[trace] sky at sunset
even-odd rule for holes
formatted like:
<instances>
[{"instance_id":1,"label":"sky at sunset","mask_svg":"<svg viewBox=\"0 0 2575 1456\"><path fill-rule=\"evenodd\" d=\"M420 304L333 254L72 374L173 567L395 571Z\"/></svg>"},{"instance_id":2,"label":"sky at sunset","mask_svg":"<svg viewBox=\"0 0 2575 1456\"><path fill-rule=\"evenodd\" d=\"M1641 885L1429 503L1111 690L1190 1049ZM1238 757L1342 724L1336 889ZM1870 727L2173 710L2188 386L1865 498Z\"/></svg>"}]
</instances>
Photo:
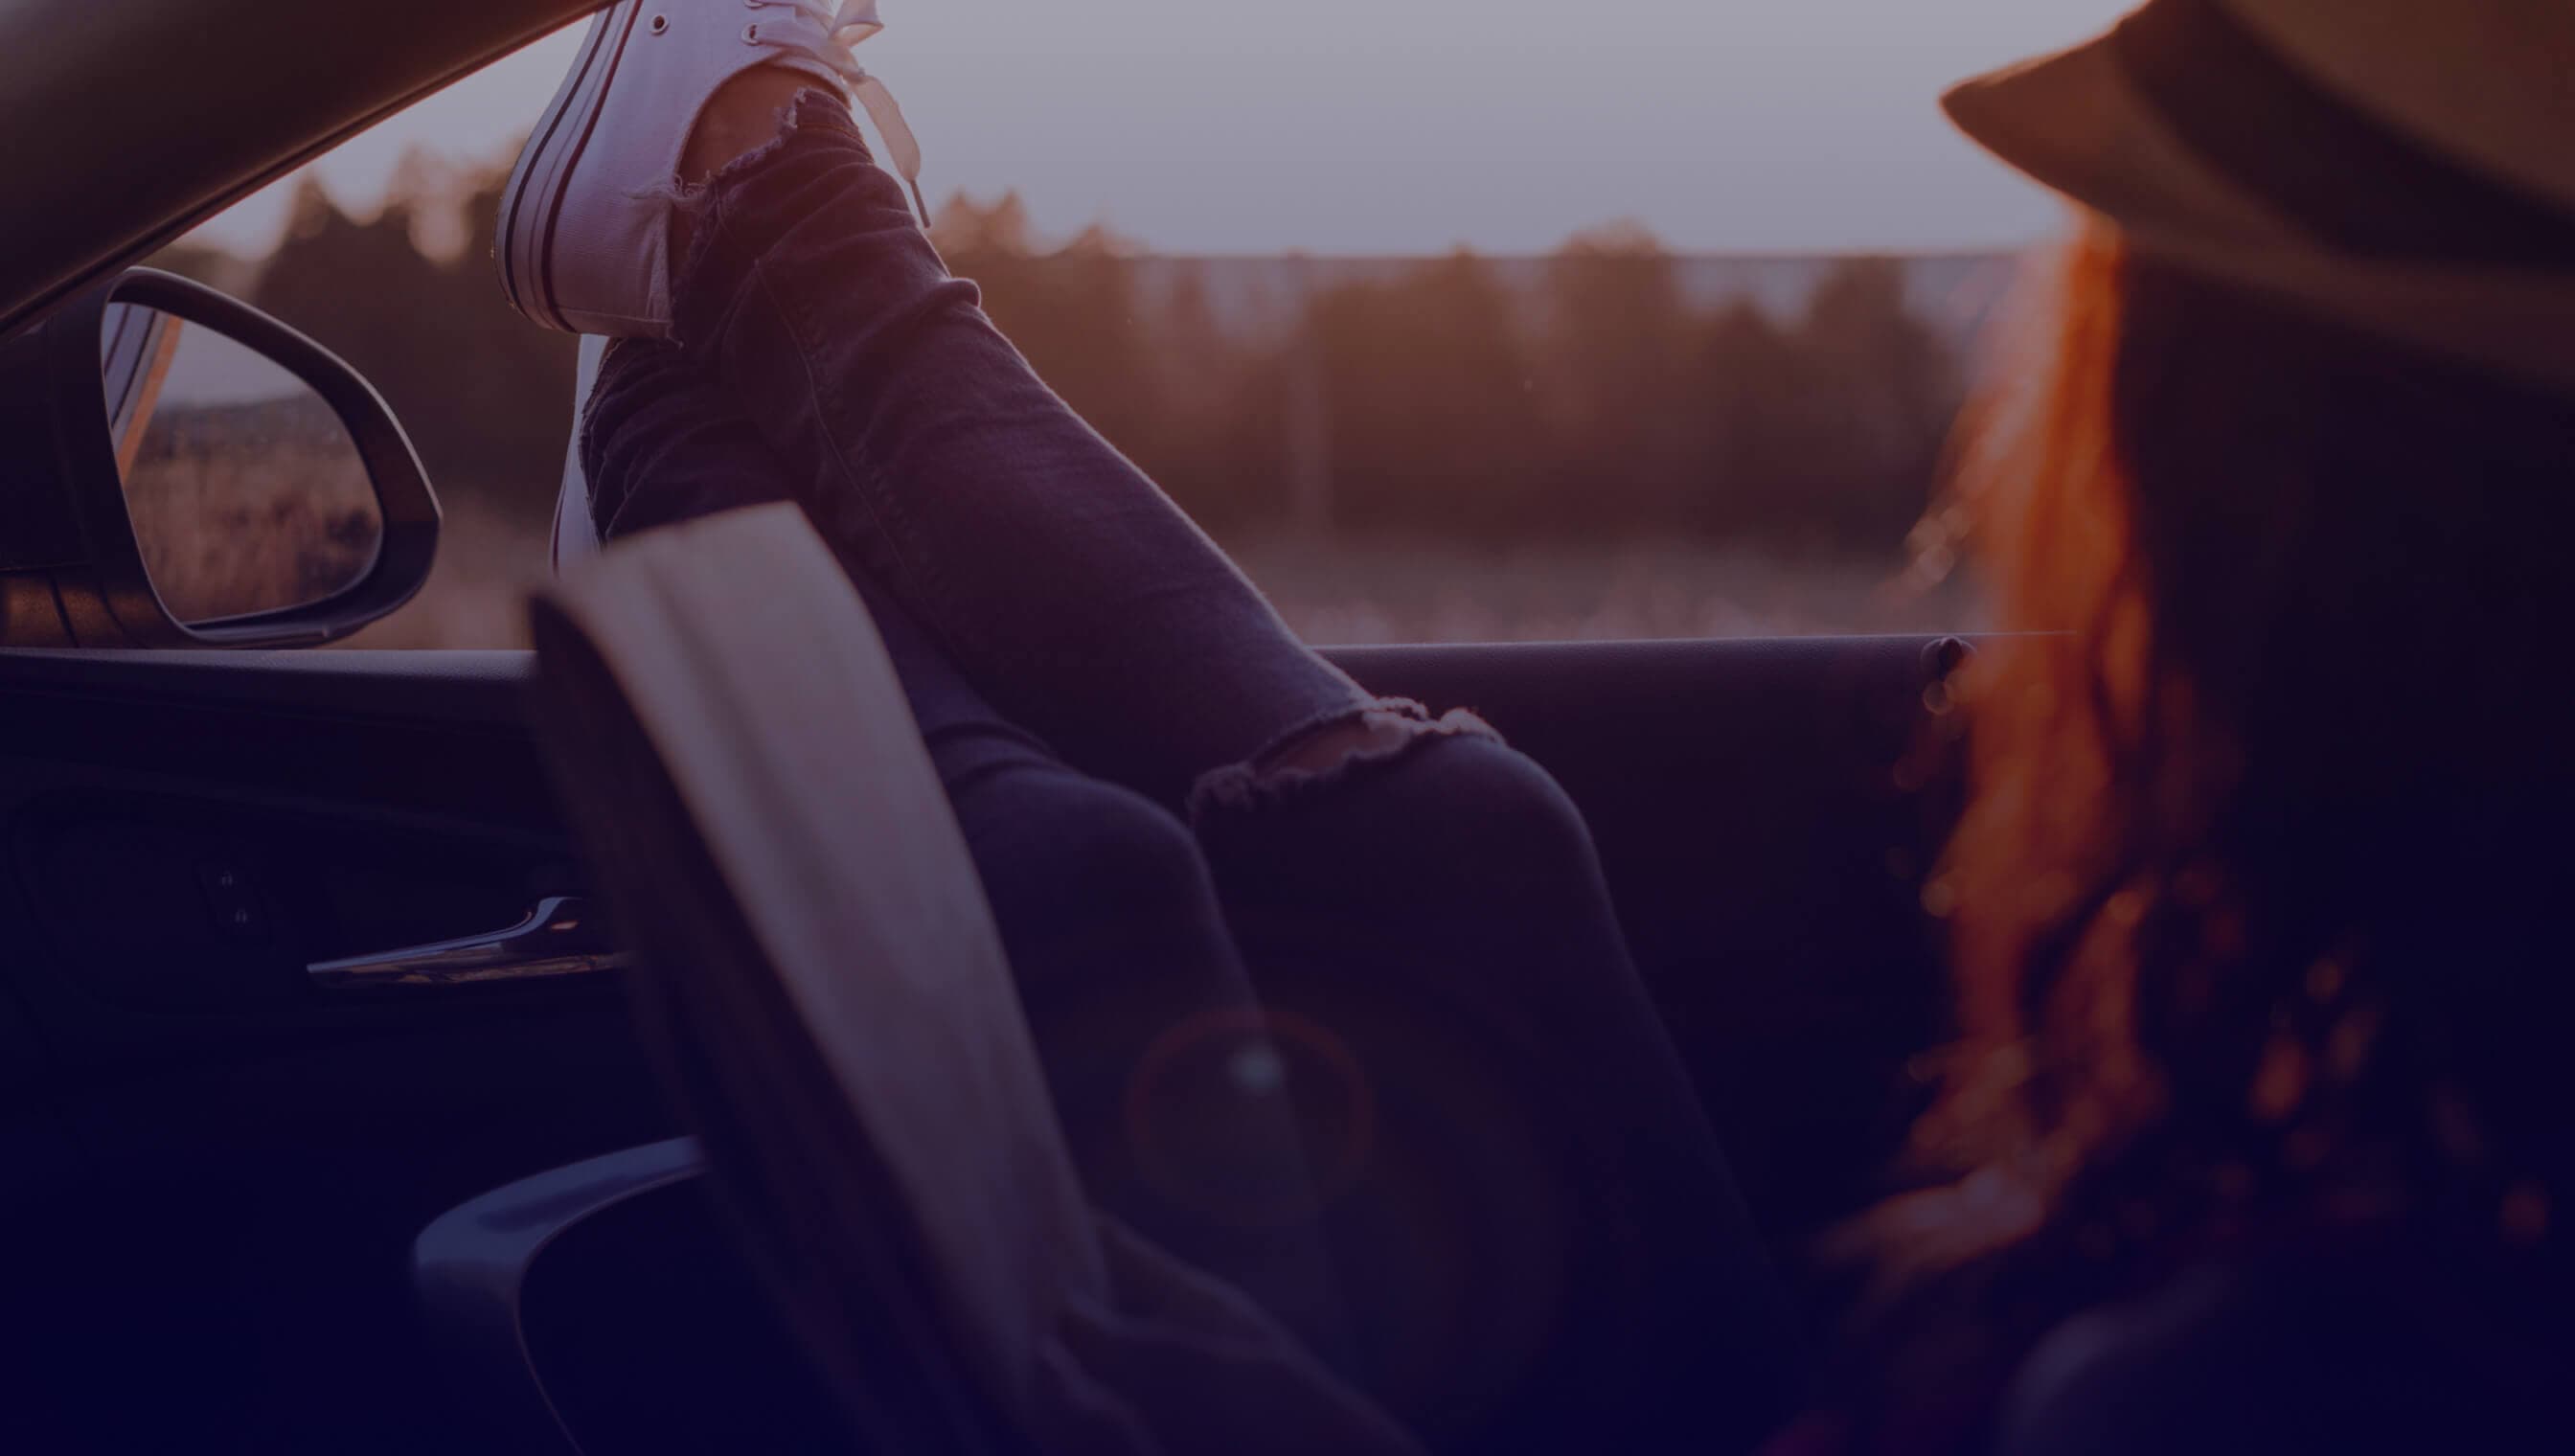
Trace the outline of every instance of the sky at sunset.
<instances>
[{"instance_id":1,"label":"sky at sunset","mask_svg":"<svg viewBox=\"0 0 2575 1456\"><path fill-rule=\"evenodd\" d=\"M1064 235L1099 220L1157 250L1198 253L1419 253L1464 243L1488 252L1541 252L1583 226L1633 218L1677 248L1698 251L1917 250L2016 244L2044 231L2057 214L2049 201L1956 138L1935 110L1946 82L2096 33L2127 6L2119 0L1316 0L1264 6L1212 0L883 0L889 27L861 56L897 90L925 144L930 194L1021 192L1041 228ZM365 212L380 197L394 158L415 143L476 159L501 155L543 108L578 42L578 27L489 69L325 158L322 175L346 207ZM240 250L265 247L283 211L275 188L212 225L210 235Z\"/></svg>"}]
</instances>

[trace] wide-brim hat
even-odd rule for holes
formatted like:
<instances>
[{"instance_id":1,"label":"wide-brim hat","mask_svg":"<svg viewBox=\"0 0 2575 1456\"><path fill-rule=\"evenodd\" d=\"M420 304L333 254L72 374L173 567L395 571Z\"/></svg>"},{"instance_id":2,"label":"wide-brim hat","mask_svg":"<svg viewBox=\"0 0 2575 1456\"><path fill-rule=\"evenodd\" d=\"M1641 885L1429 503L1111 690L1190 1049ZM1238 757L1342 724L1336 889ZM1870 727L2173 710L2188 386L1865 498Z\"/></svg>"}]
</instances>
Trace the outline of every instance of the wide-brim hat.
<instances>
[{"instance_id":1,"label":"wide-brim hat","mask_svg":"<svg viewBox=\"0 0 2575 1456\"><path fill-rule=\"evenodd\" d=\"M2575 0L2152 0L2099 40L1960 85L1943 99L1949 115L1970 137L2012 165L2115 225L2133 248L2398 342L2575 394Z\"/></svg>"}]
</instances>

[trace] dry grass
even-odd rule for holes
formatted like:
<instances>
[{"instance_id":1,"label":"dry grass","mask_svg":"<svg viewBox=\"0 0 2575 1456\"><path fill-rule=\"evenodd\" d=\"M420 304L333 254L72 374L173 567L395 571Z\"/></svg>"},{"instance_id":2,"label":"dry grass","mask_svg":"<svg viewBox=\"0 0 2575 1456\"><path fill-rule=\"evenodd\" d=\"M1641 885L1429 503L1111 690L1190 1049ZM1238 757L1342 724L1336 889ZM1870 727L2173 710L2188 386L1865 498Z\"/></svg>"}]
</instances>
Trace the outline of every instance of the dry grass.
<instances>
[{"instance_id":1,"label":"dry grass","mask_svg":"<svg viewBox=\"0 0 2575 1456\"><path fill-rule=\"evenodd\" d=\"M1671 543L1482 551L1437 543L1366 543L1258 539L1233 544L1237 558L1306 641L1335 645L1547 641L1966 631L1984 624L1983 605L1955 582L1927 587L1905 581L1896 564L1789 562L1759 553ZM360 648L513 648L525 646L524 595L546 580L548 555L544 534L467 509L451 510L436 573L420 599L402 613L351 641Z\"/></svg>"},{"instance_id":2,"label":"dry grass","mask_svg":"<svg viewBox=\"0 0 2575 1456\"><path fill-rule=\"evenodd\" d=\"M1339 645L1613 640L1962 631L1981 624L1982 607L1956 582L1926 588L1906 580L1899 563L1788 561L1765 553L1676 542L1479 550L1451 544L1270 540L1239 543L1234 554L1300 636L1310 642Z\"/></svg>"},{"instance_id":3,"label":"dry grass","mask_svg":"<svg viewBox=\"0 0 2575 1456\"><path fill-rule=\"evenodd\" d=\"M550 578L549 542L545 530L466 505L451 505L446 509L437 562L420 596L400 612L348 640L345 646L358 649L511 649L527 647L526 597Z\"/></svg>"},{"instance_id":4,"label":"dry grass","mask_svg":"<svg viewBox=\"0 0 2575 1456\"><path fill-rule=\"evenodd\" d=\"M363 463L333 417L289 405L165 410L155 417L125 481L127 501L147 571L166 608L181 622L198 623L318 602L355 583L373 561L382 525Z\"/></svg>"}]
</instances>

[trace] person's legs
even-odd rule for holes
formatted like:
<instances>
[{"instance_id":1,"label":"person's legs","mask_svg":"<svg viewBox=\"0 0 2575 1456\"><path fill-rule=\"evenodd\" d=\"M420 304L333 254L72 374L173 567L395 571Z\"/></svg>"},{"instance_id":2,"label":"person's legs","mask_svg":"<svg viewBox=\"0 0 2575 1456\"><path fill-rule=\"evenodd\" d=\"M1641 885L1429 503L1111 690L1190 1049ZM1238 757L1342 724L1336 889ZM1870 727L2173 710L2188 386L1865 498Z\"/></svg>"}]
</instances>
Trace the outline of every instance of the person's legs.
<instances>
[{"instance_id":1,"label":"person's legs","mask_svg":"<svg viewBox=\"0 0 2575 1456\"><path fill-rule=\"evenodd\" d=\"M901 679L974 859L1019 984L1059 1114L1087 1186L1103 1207L1184 1257L1245 1287L1328 1353L1341 1341L1330 1281L1303 1222L1245 1216L1245 1210L1312 1205L1288 1110L1274 1088L1222 1073L1259 1040L1254 997L1191 832L1172 811L1124 788L1078 772L992 709L903 610L861 572L853 575ZM668 345L630 339L611 345L583 419L581 445L594 522L604 541L786 496L786 473L725 395Z\"/></svg>"},{"instance_id":2,"label":"person's legs","mask_svg":"<svg viewBox=\"0 0 2575 1456\"><path fill-rule=\"evenodd\" d=\"M1368 700L1353 683L1302 647L1241 573L1160 491L1050 391L981 311L976 287L951 276L912 216L900 183L874 165L845 106L814 93L798 102L789 134L721 169L694 202L694 240L674 293L676 339L734 398L789 469L793 492L832 540L913 614L993 703L1080 764L1174 801L1207 769L1260 754L1300 724L1348 714Z\"/></svg>"},{"instance_id":3,"label":"person's legs","mask_svg":"<svg viewBox=\"0 0 2575 1456\"><path fill-rule=\"evenodd\" d=\"M1308 1133L1308 1158L1330 1201L1324 1231L1381 1397L1453 1448L1483 1451L1748 1450L1793 1410L1803 1365L1796 1323L1668 1036L1630 961L1585 824L1551 776L1462 714L1408 744L1315 772L1247 766L1208 775L1192 810L1236 936L1284 1036L1329 1035L1359 1071L1365 1107L1338 1114L1339 1139Z\"/></svg>"},{"instance_id":4,"label":"person's legs","mask_svg":"<svg viewBox=\"0 0 2575 1456\"><path fill-rule=\"evenodd\" d=\"M1480 1448L1611 1438L1661 1445L1752 1434L1775 1410L1795 1365L1785 1313L1715 1142L1629 960L1580 819L1543 772L1469 722L1375 701L1296 641L1234 566L1151 484L1048 391L942 264L839 106L808 97L785 136L719 171L699 202L696 246L675 295L679 342L733 397L788 468L791 488L863 575L909 608L977 686L1084 765L1171 798L1196 783L1195 811L1239 940L1250 955L1330 1209L1324 1226L1362 1344L1365 1382L1409 1419Z\"/></svg>"}]
</instances>

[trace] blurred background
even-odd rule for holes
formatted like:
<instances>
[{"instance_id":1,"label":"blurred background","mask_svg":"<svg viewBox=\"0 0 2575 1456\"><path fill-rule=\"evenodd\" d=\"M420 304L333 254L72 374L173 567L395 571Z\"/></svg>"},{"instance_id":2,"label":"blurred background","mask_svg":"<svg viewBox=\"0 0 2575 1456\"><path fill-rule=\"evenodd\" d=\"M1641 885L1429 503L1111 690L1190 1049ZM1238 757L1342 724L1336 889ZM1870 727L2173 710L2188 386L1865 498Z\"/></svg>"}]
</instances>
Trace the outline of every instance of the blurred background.
<instances>
[{"instance_id":1,"label":"blurred background","mask_svg":"<svg viewBox=\"0 0 2575 1456\"><path fill-rule=\"evenodd\" d=\"M1077 18L1016 16L1008 45L959 10L892 16L919 54L873 46L931 146L932 178L956 185L936 212L935 240L1045 379L1234 552L1297 629L1318 644L1972 630L1982 610L1929 530L1948 439L2020 249L2053 215L1969 156L1936 118L1936 80L2084 30L2058 6L2040 28L2031 0L1972 0L1906 51L1912 9L1884 0L1755 1L1681 19L1614 2L1572 37L1457 0L1415 0L1342 20L1374 29L1368 44L1282 40L1230 18L1143 0ZM508 163L578 39L565 32L430 100L220 218L156 260L249 300L320 340L373 380L406 424L449 513L438 575L421 602L356 641L376 648L517 646L524 591L546 574L548 525L573 416L573 340L528 326L501 301L488 248ZM1211 135L1174 139L1170 107L1092 81L1077 91L1102 120L1074 161L1043 117L1064 77L1034 65L1051 44L1146 89L1180 78ZM1201 157L1224 136L1222 165L1170 176L1173 148ZM1123 232L1119 209L1131 210L1194 252ZM1103 49L1103 30L1152 45Z\"/></svg>"}]
</instances>

